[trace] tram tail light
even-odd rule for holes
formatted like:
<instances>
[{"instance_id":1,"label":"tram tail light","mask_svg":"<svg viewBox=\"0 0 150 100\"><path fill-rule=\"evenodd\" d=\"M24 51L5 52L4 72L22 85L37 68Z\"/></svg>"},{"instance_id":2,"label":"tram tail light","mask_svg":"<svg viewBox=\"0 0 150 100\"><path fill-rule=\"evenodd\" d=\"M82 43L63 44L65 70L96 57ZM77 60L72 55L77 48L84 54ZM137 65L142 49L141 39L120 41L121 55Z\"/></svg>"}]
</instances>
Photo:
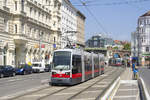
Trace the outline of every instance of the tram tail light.
<instances>
[{"instance_id":1,"label":"tram tail light","mask_svg":"<svg viewBox=\"0 0 150 100\"><path fill-rule=\"evenodd\" d=\"M57 72L52 72L52 75L55 75L56 73Z\"/></svg>"},{"instance_id":2,"label":"tram tail light","mask_svg":"<svg viewBox=\"0 0 150 100\"><path fill-rule=\"evenodd\" d=\"M69 75L70 75L70 72L67 72L64 74Z\"/></svg>"}]
</instances>

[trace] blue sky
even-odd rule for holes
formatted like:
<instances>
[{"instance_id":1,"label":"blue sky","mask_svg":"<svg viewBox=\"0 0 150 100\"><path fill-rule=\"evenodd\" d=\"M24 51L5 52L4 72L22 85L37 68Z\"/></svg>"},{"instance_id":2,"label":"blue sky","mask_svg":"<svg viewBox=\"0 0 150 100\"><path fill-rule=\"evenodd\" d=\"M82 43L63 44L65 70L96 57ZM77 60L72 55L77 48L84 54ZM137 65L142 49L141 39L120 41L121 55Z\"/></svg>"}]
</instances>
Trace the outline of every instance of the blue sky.
<instances>
[{"instance_id":1,"label":"blue sky","mask_svg":"<svg viewBox=\"0 0 150 100\"><path fill-rule=\"evenodd\" d=\"M131 37L131 32L135 31L136 30L138 17L150 10L150 0L81 0L81 1L86 2L90 1L90 3L87 3L87 5L98 4L98 6L87 6L94 15L102 25L104 27L105 31L96 23L93 17L88 13L87 9L83 6L74 6L78 9L86 16L86 24L85 26L86 40L92 36L98 33L105 33L107 30L107 34L113 38L114 39L122 40L126 40L130 41ZM69 0L71 1L73 5L79 4L80 5L81 3L80 0ZM127 1L129 1L128 5L124 3ZM142 1L143 2L138 2L138 1ZM117 5L114 4L117 3ZM120 3L122 4L119 4Z\"/></svg>"}]
</instances>

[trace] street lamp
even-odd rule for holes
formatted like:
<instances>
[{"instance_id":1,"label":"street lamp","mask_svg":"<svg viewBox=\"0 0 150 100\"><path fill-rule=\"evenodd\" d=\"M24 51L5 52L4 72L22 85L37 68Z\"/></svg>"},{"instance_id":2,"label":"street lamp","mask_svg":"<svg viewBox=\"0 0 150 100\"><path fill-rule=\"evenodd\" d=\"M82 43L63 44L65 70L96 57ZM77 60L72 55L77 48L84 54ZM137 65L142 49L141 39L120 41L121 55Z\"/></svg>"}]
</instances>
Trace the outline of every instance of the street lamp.
<instances>
[{"instance_id":1,"label":"street lamp","mask_svg":"<svg viewBox=\"0 0 150 100\"><path fill-rule=\"evenodd\" d=\"M42 59L41 54L41 44L43 36L43 34L45 33L41 32L39 34L39 51L40 49L39 53L40 51L39 55L39 59L41 62L41 57Z\"/></svg>"},{"instance_id":2,"label":"street lamp","mask_svg":"<svg viewBox=\"0 0 150 100\"><path fill-rule=\"evenodd\" d=\"M63 36L63 34L62 34L62 38L64 38L67 41L67 46L69 46L70 47L71 46L71 42L69 38L69 36L73 36L73 33L77 33L77 31L66 31L62 33L71 33L69 35L68 34ZM62 41L61 42L62 42ZM62 43L61 44L62 44Z\"/></svg>"}]
</instances>

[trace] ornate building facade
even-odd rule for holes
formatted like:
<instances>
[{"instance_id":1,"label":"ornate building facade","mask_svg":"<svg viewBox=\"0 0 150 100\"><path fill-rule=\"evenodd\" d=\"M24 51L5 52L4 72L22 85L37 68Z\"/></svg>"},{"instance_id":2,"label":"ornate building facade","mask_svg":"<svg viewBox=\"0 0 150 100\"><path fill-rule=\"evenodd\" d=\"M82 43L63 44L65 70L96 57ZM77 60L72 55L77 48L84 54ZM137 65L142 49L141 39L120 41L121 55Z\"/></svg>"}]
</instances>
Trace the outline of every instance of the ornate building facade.
<instances>
[{"instance_id":1,"label":"ornate building facade","mask_svg":"<svg viewBox=\"0 0 150 100\"><path fill-rule=\"evenodd\" d=\"M51 61L51 56L54 49L59 48L60 48L60 29L61 15L60 11L61 1L57 0L0 0L1 5L0 10L0 35L1 43L0 41L1 50L1 54L0 56L2 60L1 64L7 64L15 66L19 66L19 64L24 63L35 62L33 61L43 60L47 63Z\"/></svg>"},{"instance_id":2,"label":"ornate building facade","mask_svg":"<svg viewBox=\"0 0 150 100\"><path fill-rule=\"evenodd\" d=\"M61 33L62 31L61 46L62 48L66 47L66 46L69 41L71 45L75 44L77 39L76 32L77 34L77 9L73 6L69 0L62 0L61 11Z\"/></svg>"}]
</instances>

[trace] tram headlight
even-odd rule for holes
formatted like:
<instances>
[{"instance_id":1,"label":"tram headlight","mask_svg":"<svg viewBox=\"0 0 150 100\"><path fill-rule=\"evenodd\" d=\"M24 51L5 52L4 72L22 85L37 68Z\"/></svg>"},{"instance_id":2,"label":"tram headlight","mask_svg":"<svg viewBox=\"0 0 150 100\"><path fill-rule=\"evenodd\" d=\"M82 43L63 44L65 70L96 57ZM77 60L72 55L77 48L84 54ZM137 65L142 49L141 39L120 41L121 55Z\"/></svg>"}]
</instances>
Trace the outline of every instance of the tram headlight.
<instances>
[{"instance_id":1,"label":"tram headlight","mask_svg":"<svg viewBox=\"0 0 150 100\"><path fill-rule=\"evenodd\" d=\"M56 73L57 72L52 72L52 75L55 75Z\"/></svg>"},{"instance_id":2,"label":"tram headlight","mask_svg":"<svg viewBox=\"0 0 150 100\"><path fill-rule=\"evenodd\" d=\"M67 72L64 74L69 75L70 75L70 72Z\"/></svg>"}]
</instances>

